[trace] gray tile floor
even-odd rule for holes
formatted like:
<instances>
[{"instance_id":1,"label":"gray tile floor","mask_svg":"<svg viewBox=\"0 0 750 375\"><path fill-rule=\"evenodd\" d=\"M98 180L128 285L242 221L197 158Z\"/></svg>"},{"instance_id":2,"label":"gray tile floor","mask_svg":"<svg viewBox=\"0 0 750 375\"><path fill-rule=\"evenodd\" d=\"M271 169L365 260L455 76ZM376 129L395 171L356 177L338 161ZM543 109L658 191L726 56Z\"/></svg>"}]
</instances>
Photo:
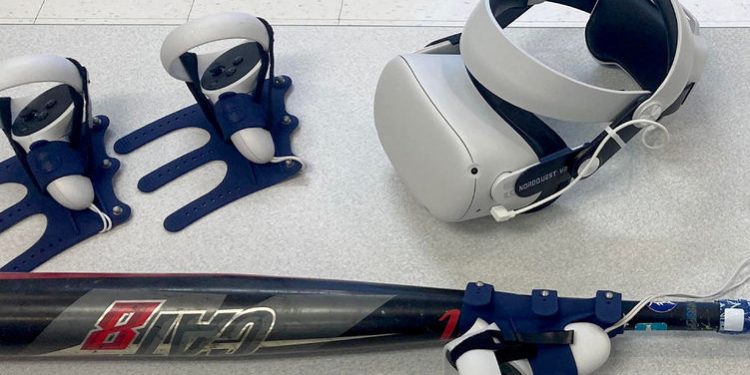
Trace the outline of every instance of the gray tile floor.
<instances>
[{"instance_id":1,"label":"gray tile floor","mask_svg":"<svg viewBox=\"0 0 750 375\"><path fill-rule=\"evenodd\" d=\"M665 289L704 292L719 284L747 253L747 228L750 224L750 186L748 139L750 57L748 28L706 30L711 52L707 70L689 105L669 120L674 142L663 152L650 152L634 144L599 175L547 210L499 227L489 219L454 225L436 222L408 196L378 144L372 121L372 95L381 68L396 54L416 50L427 42L454 32L455 28L319 27L314 25L411 26L459 26L477 0L297 0L0 0L0 22L16 26L0 26L5 41L0 58L42 52L74 56L90 67L95 110L116 120L110 142L147 122L192 102L183 84L168 77L159 64L158 46L173 25L218 10L245 10L268 18L276 25L304 25L308 27L277 27L279 72L294 77L297 89L290 97L290 109L302 119L301 131L295 139L295 150L312 165L301 177L228 207L180 235L167 235L160 226L164 215L212 188L225 173L214 165L151 195L136 191L138 178L201 140L184 133L139 154L121 157L126 166L119 176L119 195L137 210L130 224L81 244L42 267L39 271L158 272L229 272L359 280L459 288L470 280L492 281L502 289L522 293L541 287L557 288L567 296L590 296L597 287L622 291L630 299ZM310 374L447 374L440 347L416 350L250 361L3 361L1 374ZM611 361L597 374L691 374L730 373L750 367L747 341L714 335L654 333L617 338ZM687 0L683 1L708 27L750 27L750 0ZM555 54L583 48L580 30L514 30L518 39L534 47L533 38L548 38ZM545 5L524 17L521 26L580 26L584 17L574 12L560 13L555 5ZM0 262L9 250L22 249L40 235L45 223L31 220L0 235ZM565 67L584 71L595 63L582 56ZM0 210L12 198L7 190L0 190ZM0 160L10 156L8 147L1 145ZM33 23L86 25L25 26ZM142 25L138 26L94 26L90 24ZM746 287L737 295L750 295Z\"/></svg>"},{"instance_id":2,"label":"gray tile floor","mask_svg":"<svg viewBox=\"0 0 750 375\"><path fill-rule=\"evenodd\" d=\"M0 0L0 24L165 24L180 24L191 18L223 10L241 10L265 17L276 24L299 25L426 26L460 26L475 4L477 0L386 0L382 1L364 0L126 0ZM750 0L683 0L683 4L691 10L708 27L750 27ZM585 23L586 15L554 4L544 4L535 8L517 22L516 26L535 27L578 27Z\"/></svg>"},{"instance_id":3,"label":"gray tile floor","mask_svg":"<svg viewBox=\"0 0 750 375\"><path fill-rule=\"evenodd\" d=\"M709 29L704 32L712 51L707 70L687 105L664 123L672 130L672 143L662 151L648 151L635 142L592 179L578 186L551 208L499 226L489 218L455 225L437 222L408 195L378 143L372 120L372 100L380 70L395 55L417 49L427 42L454 32L456 28L277 26L277 72L295 78L295 91L289 96L289 109L302 120L294 142L295 150L310 166L300 177L236 202L176 236L164 232L161 223L165 215L215 187L225 170L214 163L150 195L136 189L138 178L200 144L199 132L182 132L130 155L117 156L125 163L117 182L120 198L135 208L130 223L71 248L38 270L50 272L199 272L242 273L358 280L462 289L467 281L484 280L510 292L527 293L534 288L556 288L565 296L592 296L597 288L618 290L630 299L661 291L707 292L718 286L747 254L750 222L750 186L748 138L750 57L750 29ZM184 84L167 76L159 62L159 45L173 26L14 25L0 27L5 40L0 58L45 52L77 57L89 67L94 111L114 119L108 143L157 118L193 102ZM1 375L157 374L162 375L211 374L442 375L446 364L439 347L415 350L251 361L1 361ZM628 334L615 340L612 359L597 375L632 374L727 374L750 368L747 339L707 334ZM585 47L581 29L517 29L509 32L536 57L569 56L554 66L577 77L604 70L583 52ZM28 221L0 235L0 258L38 238L44 223ZM0 160L10 156L10 148L0 144ZM747 287L730 296L750 296ZM8 196L0 189L0 210Z\"/></svg>"}]
</instances>

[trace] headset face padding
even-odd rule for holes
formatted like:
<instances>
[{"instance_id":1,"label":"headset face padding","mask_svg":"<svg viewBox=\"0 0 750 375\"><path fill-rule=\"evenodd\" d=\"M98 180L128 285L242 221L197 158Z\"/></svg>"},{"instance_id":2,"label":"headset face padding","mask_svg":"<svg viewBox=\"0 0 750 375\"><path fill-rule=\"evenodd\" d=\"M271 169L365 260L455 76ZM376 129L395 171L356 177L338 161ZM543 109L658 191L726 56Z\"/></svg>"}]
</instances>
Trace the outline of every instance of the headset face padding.
<instances>
[{"instance_id":1,"label":"headset face padding","mask_svg":"<svg viewBox=\"0 0 750 375\"><path fill-rule=\"evenodd\" d=\"M653 92L659 88L669 72L676 54L677 34L675 13L669 1L657 1L653 3L649 0L598 0L593 8L586 30L586 39L589 50L595 58L605 63L617 64L630 74L642 88Z\"/></svg>"}]
</instances>

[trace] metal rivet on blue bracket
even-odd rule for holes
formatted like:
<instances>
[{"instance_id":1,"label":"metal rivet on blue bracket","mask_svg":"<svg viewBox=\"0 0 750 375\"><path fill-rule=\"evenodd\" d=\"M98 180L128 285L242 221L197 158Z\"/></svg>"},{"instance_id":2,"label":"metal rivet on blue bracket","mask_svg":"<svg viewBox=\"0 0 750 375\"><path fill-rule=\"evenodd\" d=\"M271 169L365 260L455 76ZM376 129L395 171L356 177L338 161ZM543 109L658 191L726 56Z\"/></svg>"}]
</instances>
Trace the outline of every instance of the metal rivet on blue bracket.
<instances>
[{"instance_id":1,"label":"metal rivet on blue bracket","mask_svg":"<svg viewBox=\"0 0 750 375\"><path fill-rule=\"evenodd\" d=\"M210 140L206 145L166 164L142 178L138 184L139 191L153 192L189 172L212 161L222 161L226 163L227 171L223 181L212 191L168 216L164 223L165 229L171 232L178 232L218 209L248 195L279 183L301 172L302 166L299 162L291 160L281 163L272 163L261 165L250 162L236 149L232 143L225 140L196 104L154 122L124 137L116 142L114 149L118 154L127 154L153 141L174 131L186 128L196 127L209 132ZM291 135L298 126L298 119L286 112L285 98L292 85L292 79L284 76L265 82L261 106L270 109L270 124L266 129L270 132L274 141L277 157L293 156L291 145ZM272 103L268 103L269 93L271 89Z\"/></svg>"},{"instance_id":2,"label":"metal rivet on blue bracket","mask_svg":"<svg viewBox=\"0 0 750 375\"><path fill-rule=\"evenodd\" d=\"M534 290L532 293L532 312L538 316L547 317L555 316L559 312L558 295L557 291L543 290Z\"/></svg>"},{"instance_id":3,"label":"metal rivet on blue bracket","mask_svg":"<svg viewBox=\"0 0 750 375\"><path fill-rule=\"evenodd\" d=\"M609 291L598 291L595 304L595 313L598 321L605 325L612 325L618 321L622 316L622 294ZM622 328L615 333L623 333Z\"/></svg>"},{"instance_id":4,"label":"metal rivet on blue bracket","mask_svg":"<svg viewBox=\"0 0 750 375\"><path fill-rule=\"evenodd\" d=\"M0 269L3 272L27 272L32 270L67 249L99 233L103 227L102 219L93 211L70 211L59 204L37 185L16 156L0 163L0 184L11 183L21 184L27 189L27 195L20 202L0 213L0 234L31 216L40 214L46 216L47 226L41 238L29 249ZM113 187L113 179L120 167L120 162L106 154L104 143L104 137L109 124L109 118L99 115L91 132L91 143L89 164L90 174L96 197L95 203L111 217L113 228L127 221L131 213L130 207L117 199Z\"/></svg>"}]
</instances>

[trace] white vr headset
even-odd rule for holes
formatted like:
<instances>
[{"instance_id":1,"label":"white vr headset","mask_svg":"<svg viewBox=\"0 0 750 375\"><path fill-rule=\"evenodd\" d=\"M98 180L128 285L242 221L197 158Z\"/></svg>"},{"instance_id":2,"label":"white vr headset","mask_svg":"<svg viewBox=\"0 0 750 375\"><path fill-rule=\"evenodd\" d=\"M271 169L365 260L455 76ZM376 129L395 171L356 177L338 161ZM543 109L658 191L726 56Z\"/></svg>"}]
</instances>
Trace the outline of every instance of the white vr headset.
<instances>
[{"instance_id":1,"label":"white vr headset","mask_svg":"<svg viewBox=\"0 0 750 375\"><path fill-rule=\"evenodd\" d=\"M702 73L707 53L697 20L675 0L551 0L592 14L586 29L586 41L590 52L600 63L620 66L643 90L625 91L602 88L570 78L548 67L513 44L506 36L503 29L541 0L482 0L467 21L463 33L435 42L419 53L399 56L387 65L380 78L375 101L375 120L381 143L397 172L416 199L440 220L454 222L492 215L500 222L549 204L581 179L589 177L638 134L665 128L656 121L679 110ZM590 143L572 148L538 116L579 123L611 123L610 127Z\"/></svg>"}]
</instances>

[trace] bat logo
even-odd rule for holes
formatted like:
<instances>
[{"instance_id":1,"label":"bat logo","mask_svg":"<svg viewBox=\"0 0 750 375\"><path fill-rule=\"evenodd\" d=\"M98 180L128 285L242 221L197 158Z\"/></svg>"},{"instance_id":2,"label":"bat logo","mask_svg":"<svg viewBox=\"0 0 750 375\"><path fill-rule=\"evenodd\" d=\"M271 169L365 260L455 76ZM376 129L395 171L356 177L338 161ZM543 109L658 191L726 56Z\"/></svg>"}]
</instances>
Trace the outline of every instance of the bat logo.
<instances>
[{"instance_id":1,"label":"bat logo","mask_svg":"<svg viewBox=\"0 0 750 375\"><path fill-rule=\"evenodd\" d=\"M80 346L80 352L93 353L180 356L212 356L249 355L256 351L272 331L276 320L275 310L264 307L257 307L246 309L236 309L216 310L211 316L207 310L178 310L172 311L163 309L166 300L146 300L142 301L114 301L97 320L95 328L90 331Z\"/></svg>"},{"instance_id":2,"label":"bat logo","mask_svg":"<svg viewBox=\"0 0 750 375\"><path fill-rule=\"evenodd\" d=\"M98 320L96 329L90 331L84 342L81 346L81 350L87 351L108 350L124 350L128 349L138 334L138 330L144 327L156 311L165 301L124 301L113 303Z\"/></svg>"},{"instance_id":3,"label":"bat logo","mask_svg":"<svg viewBox=\"0 0 750 375\"><path fill-rule=\"evenodd\" d=\"M677 306L677 304L673 302L669 301L660 301L662 302L656 301L658 302L653 302L647 306L652 311L658 313L668 313L674 310Z\"/></svg>"}]
</instances>

